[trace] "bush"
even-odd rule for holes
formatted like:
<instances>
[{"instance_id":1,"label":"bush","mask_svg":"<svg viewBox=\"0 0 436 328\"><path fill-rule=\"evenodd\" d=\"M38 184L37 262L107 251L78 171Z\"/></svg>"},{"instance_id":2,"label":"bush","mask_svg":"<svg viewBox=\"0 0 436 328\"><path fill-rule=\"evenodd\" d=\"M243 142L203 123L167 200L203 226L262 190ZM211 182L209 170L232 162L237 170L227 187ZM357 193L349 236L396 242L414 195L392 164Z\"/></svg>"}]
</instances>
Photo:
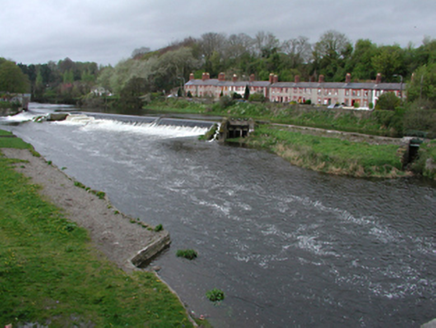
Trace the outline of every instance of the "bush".
<instances>
[{"instance_id":1,"label":"bush","mask_svg":"<svg viewBox=\"0 0 436 328\"><path fill-rule=\"evenodd\" d=\"M249 101L256 102L264 102L265 100L265 96L261 93L255 93L249 96Z\"/></svg>"},{"instance_id":2,"label":"bush","mask_svg":"<svg viewBox=\"0 0 436 328\"><path fill-rule=\"evenodd\" d=\"M211 301L214 302L218 302L224 300L225 296L224 297L224 292L216 288L211 290L206 293L206 297Z\"/></svg>"},{"instance_id":3,"label":"bush","mask_svg":"<svg viewBox=\"0 0 436 328\"><path fill-rule=\"evenodd\" d=\"M228 95L220 97L219 101L219 105L221 108L222 109L227 109L225 108L229 107L234 104L234 102Z\"/></svg>"},{"instance_id":4,"label":"bush","mask_svg":"<svg viewBox=\"0 0 436 328\"><path fill-rule=\"evenodd\" d=\"M359 108L360 107L360 103L359 102L355 102L354 104L354 108Z\"/></svg>"},{"instance_id":5,"label":"bush","mask_svg":"<svg viewBox=\"0 0 436 328\"><path fill-rule=\"evenodd\" d=\"M158 232L163 230L163 228L162 224L158 224L154 229L155 232Z\"/></svg>"},{"instance_id":6,"label":"bush","mask_svg":"<svg viewBox=\"0 0 436 328\"><path fill-rule=\"evenodd\" d=\"M307 99L304 103L305 104L310 105L311 103L311 99Z\"/></svg>"},{"instance_id":7,"label":"bush","mask_svg":"<svg viewBox=\"0 0 436 328\"><path fill-rule=\"evenodd\" d=\"M235 92L233 93L232 94L232 99L242 99L242 96L239 94Z\"/></svg>"},{"instance_id":8,"label":"bush","mask_svg":"<svg viewBox=\"0 0 436 328\"><path fill-rule=\"evenodd\" d=\"M401 101L393 92L386 92L381 95L380 96L376 104L375 110L376 109L393 110L400 105Z\"/></svg>"},{"instance_id":9,"label":"bush","mask_svg":"<svg viewBox=\"0 0 436 328\"><path fill-rule=\"evenodd\" d=\"M193 260L193 259L197 258L198 255L196 251L191 249L187 249L185 250L178 250L176 254L177 257L181 257L185 258L189 260Z\"/></svg>"}]
</instances>

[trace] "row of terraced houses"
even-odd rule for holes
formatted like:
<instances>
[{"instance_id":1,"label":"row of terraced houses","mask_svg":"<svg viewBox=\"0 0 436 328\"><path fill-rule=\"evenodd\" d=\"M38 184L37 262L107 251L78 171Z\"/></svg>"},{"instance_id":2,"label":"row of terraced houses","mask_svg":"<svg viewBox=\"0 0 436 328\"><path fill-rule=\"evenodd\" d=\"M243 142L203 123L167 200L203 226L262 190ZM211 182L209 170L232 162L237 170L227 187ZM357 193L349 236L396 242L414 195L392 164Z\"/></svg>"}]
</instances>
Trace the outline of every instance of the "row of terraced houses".
<instances>
[{"instance_id":1,"label":"row of terraced houses","mask_svg":"<svg viewBox=\"0 0 436 328\"><path fill-rule=\"evenodd\" d=\"M232 80L226 80L224 73L220 73L217 79L211 79L208 73L202 73L202 79L195 79L191 72L189 81L184 85L186 95L189 91L193 96L202 97L212 97L217 98L223 95L232 95L232 93L237 93L243 96L247 86L250 90L250 94L261 92L269 101L274 102L286 103L291 102L304 103L309 100L314 104L326 105L335 104L341 104L345 106L355 106L357 102L359 107L368 108L370 103L375 105L380 95L386 92L393 92L397 97L404 98L403 83L382 83L382 78L381 74L377 74L376 80L371 82L351 82L351 75L348 73L345 78L345 82L324 82L324 75L320 75L318 82L301 82L299 76L295 76L294 82L279 82L277 75L270 74L268 81L256 81L254 75L251 75L248 81L240 81L236 75L233 75Z\"/></svg>"}]
</instances>

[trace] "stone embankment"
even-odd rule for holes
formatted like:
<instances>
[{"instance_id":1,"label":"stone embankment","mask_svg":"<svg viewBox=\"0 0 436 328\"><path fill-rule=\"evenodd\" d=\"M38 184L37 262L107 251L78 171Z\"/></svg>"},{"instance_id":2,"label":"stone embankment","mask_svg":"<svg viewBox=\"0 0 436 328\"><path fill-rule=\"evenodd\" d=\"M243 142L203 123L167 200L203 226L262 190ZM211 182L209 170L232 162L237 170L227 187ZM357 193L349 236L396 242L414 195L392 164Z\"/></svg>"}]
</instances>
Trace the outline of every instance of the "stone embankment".
<instances>
[{"instance_id":1,"label":"stone embankment","mask_svg":"<svg viewBox=\"0 0 436 328\"><path fill-rule=\"evenodd\" d=\"M67 218L88 230L93 244L100 251L106 255L108 259L116 263L119 267L128 272L134 270L138 267L142 267L163 250L168 247L171 241L169 233L165 230L156 232L150 227L143 223L128 217L120 213L111 205L107 199L102 199L84 189L77 186L74 181L63 172L54 166L47 163L43 158L34 156L28 150L8 149L0 149L6 157L19 159L23 161L16 165L16 170L31 178L32 183L42 186L40 192L44 198L64 210Z\"/></svg>"}]
</instances>

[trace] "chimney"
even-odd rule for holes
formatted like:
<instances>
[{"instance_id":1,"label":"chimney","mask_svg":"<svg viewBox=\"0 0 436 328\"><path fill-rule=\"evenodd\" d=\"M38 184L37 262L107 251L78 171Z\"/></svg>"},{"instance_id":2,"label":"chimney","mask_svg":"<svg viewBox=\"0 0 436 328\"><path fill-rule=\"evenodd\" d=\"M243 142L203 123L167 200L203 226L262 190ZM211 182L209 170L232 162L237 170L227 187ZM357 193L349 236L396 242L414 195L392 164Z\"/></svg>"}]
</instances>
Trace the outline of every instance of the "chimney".
<instances>
[{"instance_id":1,"label":"chimney","mask_svg":"<svg viewBox=\"0 0 436 328\"><path fill-rule=\"evenodd\" d=\"M218 81L222 81L221 82L226 80L226 75L225 77L224 72L223 74L222 72L218 74Z\"/></svg>"},{"instance_id":2,"label":"chimney","mask_svg":"<svg viewBox=\"0 0 436 328\"><path fill-rule=\"evenodd\" d=\"M191 80L189 81L194 80L194 73L190 73L189 80Z\"/></svg>"},{"instance_id":3,"label":"chimney","mask_svg":"<svg viewBox=\"0 0 436 328\"><path fill-rule=\"evenodd\" d=\"M381 73L377 73L376 82L376 84L380 84L381 82Z\"/></svg>"},{"instance_id":4,"label":"chimney","mask_svg":"<svg viewBox=\"0 0 436 328\"><path fill-rule=\"evenodd\" d=\"M294 80L295 83L299 83L300 81L300 76L299 75L295 75Z\"/></svg>"},{"instance_id":5,"label":"chimney","mask_svg":"<svg viewBox=\"0 0 436 328\"><path fill-rule=\"evenodd\" d=\"M207 78L207 73L203 72L202 75L202 81L205 81Z\"/></svg>"},{"instance_id":6,"label":"chimney","mask_svg":"<svg viewBox=\"0 0 436 328\"><path fill-rule=\"evenodd\" d=\"M348 73L347 72L345 82L348 83L352 82L351 81L351 75L352 74Z\"/></svg>"},{"instance_id":7,"label":"chimney","mask_svg":"<svg viewBox=\"0 0 436 328\"><path fill-rule=\"evenodd\" d=\"M278 75L274 75L273 82L274 83L278 83Z\"/></svg>"},{"instance_id":8,"label":"chimney","mask_svg":"<svg viewBox=\"0 0 436 328\"><path fill-rule=\"evenodd\" d=\"M235 73L232 78L232 80L234 83L237 82L237 76Z\"/></svg>"},{"instance_id":9,"label":"chimney","mask_svg":"<svg viewBox=\"0 0 436 328\"><path fill-rule=\"evenodd\" d=\"M324 83L324 75L321 74L319 77L319 79L318 83Z\"/></svg>"},{"instance_id":10,"label":"chimney","mask_svg":"<svg viewBox=\"0 0 436 328\"><path fill-rule=\"evenodd\" d=\"M270 84L273 83L274 74L272 73L270 73L269 78L269 82Z\"/></svg>"},{"instance_id":11,"label":"chimney","mask_svg":"<svg viewBox=\"0 0 436 328\"><path fill-rule=\"evenodd\" d=\"M253 74L251 74L249 78L249 82L254 82L255 80L255 75Z\"/></svg>"}]
</instances>

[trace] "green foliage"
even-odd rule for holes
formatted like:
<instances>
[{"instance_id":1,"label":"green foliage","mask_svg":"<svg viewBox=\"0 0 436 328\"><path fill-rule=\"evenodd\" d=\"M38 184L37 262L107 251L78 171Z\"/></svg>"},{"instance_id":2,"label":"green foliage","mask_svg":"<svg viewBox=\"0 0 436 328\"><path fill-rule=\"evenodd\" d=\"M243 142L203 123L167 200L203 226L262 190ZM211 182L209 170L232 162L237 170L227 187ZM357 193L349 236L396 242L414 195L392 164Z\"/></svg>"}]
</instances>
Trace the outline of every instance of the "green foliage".
<instances>
[{"instance_id":1,"label":"green foliage","mask_svg":"<svg viewBox=\"0 0 436 328\"><path fill-rule=\"evenodd\" d=\"M359 108L360 107L360 103L359 102L355 102L354 104L354 108Z\"/></svg>"},{"instance_id":2,"label":"green foliage","mask_svg":"<svg viewBox=\"0 0 436 328\"><path fill-rule=\"evenodd\" d=\"M189 90L187 94L187 96L188 98L192 98L193 97L191 91Z\"/></svg>"},{"instance_id":3,"label":"green foliage","mask_svg":"<svg viewBox=\"0 0 436 328\"><path fill-rule=\"evenodd\" d=\"M245 88L244 95L244 99L247 100L249 99L250 95L250 90L248 86L248 84Z\"/></svg>"},{"instance_id":4,"label":"green foliage","mask_svg":"<svg viewBox=\"0 0 436 328\"><path fill-rule=\"evenodd\" d=\"M189 260L193 260L193 259L197 258L198 254L195 250L189 249L184 249L182 250L178 250L176 254L177 257L181 257L185 258Z\"/></svg>"},{"instance_id":5,"label":"green foliage","mask_svg":"<svg viewBox=\"0 0 436 328\"><path fill-rule=\"evenodd\" d=\"M263 93L254 93L249 96L249 101L252 102L263 102L265 101L265 97Z\"/></svg>"},{"instance_id":6,"label":"green foliage","mask_svg":"<svg viewBox=\"0 0 436 328\"><path fill-rule=\"evenodd\" d=\"M163 225L161 224L157 224L159 225L155 226L154 231L157 232L164 230L163 229Z\"/></svg>"},{"instance_id":7,"label":"green foliage","mask_svg":"<svg viewBox=\"0 0 436 328\"><path fill-rule=\"evenodd\" d=\"M376 104L375 109L393 110L400 105L401 101L393 92L386 92L381 95L380 96Z\"/></svg>"},{"instance_id":8,"label":"green foliage","mask_svg":"<svg viewBox=\"0 0 436 328\"><path fill-rule=\"evenodd\" d=\"M417 108L411 108L405 112L404 117L404 129L406 134L411 135L416 135L416 131L424 132L425 136L429 138L436 138L436 110L429 110ZM415 131L415 133L412 132Z\"/></svg>"},{"instance_id":9,"label":"green foliage","mask_svg":"<svg viewBox=\"0 0 436 328\"><path fill-rule=\"evenodd\" d=\"M219 289L215 288L211 290L206 292L206 297L212 302L219 302L224 300L225 296L223 291Z\"/></svg>"},{"instance_id":10,"label":"green foliage","mask_svg":"<svg viewBox=\"0 0 436 328\"><path fill-rule=\"evenodd\" d=\"M227 96L221 96L219 100L219 105L221 109L225 109L234 104L234 103L233 99L226 95Z\"/></svg>"},{"instance_id":11,"label":"green foliage","mask_svg":"<svg viewBox=\"0 0 436 328\"><path fill-rule=\"evenodd\" d=\"M12 93L27 93L29 90L29 84L28 77L24 74L23 74L21 69L13 62L6 60L0 62L0 91L6 91Z\"/></svg>"}]
</instances>

